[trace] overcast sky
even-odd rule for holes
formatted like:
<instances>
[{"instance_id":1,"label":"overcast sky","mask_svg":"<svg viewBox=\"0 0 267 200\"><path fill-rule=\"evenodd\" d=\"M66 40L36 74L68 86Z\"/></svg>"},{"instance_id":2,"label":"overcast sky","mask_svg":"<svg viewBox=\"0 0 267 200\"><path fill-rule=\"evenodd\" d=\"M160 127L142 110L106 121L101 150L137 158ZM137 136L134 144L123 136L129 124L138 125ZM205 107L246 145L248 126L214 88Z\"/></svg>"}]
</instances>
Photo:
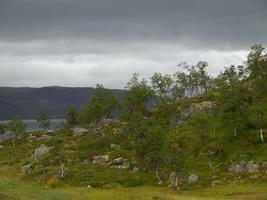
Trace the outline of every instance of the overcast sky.
<instances>
[{"instance_id":1,"label":"overcast sky","mask_svg":"<svg viewBox=\"0 0 267 200\"><path fill-rule=\"evenodd\" d=\"M57 85L62 86L93 86L97 83L101 83L110 88L123 88L134 72L140 73L142 77L150 77L154 72L171 73L177 71L177 64L182 61L194 64L201 59L209 62L209 73L215 75L226 66L233 64L242 64L251 46L256 43L262 43L266 48L267 44L267 0L261 0L0 0L0 86L27 86L36 87Z\"/></svg>"}]
</instances>

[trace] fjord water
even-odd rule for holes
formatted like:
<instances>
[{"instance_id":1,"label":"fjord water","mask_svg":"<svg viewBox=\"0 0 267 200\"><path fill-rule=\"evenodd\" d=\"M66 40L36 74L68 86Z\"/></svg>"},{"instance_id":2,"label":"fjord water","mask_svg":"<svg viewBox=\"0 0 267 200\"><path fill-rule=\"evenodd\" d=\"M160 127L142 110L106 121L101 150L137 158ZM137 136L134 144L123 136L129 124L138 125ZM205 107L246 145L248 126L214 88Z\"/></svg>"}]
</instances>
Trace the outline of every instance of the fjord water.
<instances>
[{"instance_id":1,"label":"fjord water","mask_svg":"<svg viewBox=\"0 0 267 200\"><path fill-rule=\"evenodd\" d=\"M23 121L26 126L26 132L33 132L42 130L38 127L38 124L36 120L23 120ZM50 122L50 129L48 130L56 130L61 127L60 126L60 125L67 120L64 119L51 119ZM5 134L0 134L0 141L3 140L7 139L13 136L12 135L10 132L6 132ZM10 120L6 120L4 121L0 121L0 124L7 124L11 121Z\"/></svg>"}]
</instances>

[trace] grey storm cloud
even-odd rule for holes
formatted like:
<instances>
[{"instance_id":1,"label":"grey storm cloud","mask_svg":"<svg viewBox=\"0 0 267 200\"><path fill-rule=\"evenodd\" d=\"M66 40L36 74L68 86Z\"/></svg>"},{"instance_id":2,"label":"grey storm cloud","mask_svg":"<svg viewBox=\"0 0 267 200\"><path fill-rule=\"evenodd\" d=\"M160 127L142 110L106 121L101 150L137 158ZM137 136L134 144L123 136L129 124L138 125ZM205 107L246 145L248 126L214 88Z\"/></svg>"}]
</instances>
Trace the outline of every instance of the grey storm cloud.
<instances>
[{"instance_id":1,"label":"grey storm cloud","mask_svg":"<svg viewBox=\"0 0 267 200\"><path fill-rule=\"evenodd\" d=\"M200 43L205 46L216 45L229 46L233 48L247 47L254 42L267 43L267 5L266 0L190 0L99 0L19 0L0 0L0 38L7 40L29 40L52 39L61 38L65 39L76 38L95 39L111 41L127 40L130 42L143 40L150 41L157 40L169 42L182 42L190 39L195 43Z\"/></svg>"},{"instance_id":2,"label":"grey storm cloud","mask_svg":"<svg viewBox=\"0 0 267 200\"><path fill-rule=\"evenodd\" d=\"M147 77L155 71L170 73L176 69L177 62L183 60L195 63L198 59L206 59L211 63L210 73L215 74L226 65L242 63L251 45L255 43L267 44L267 0L261 0L115 0L0 0L0 85L22 86L65 85L74 86L87 85L91 86L98 82L104 82L109 87L121 87L135 70L142 73Z\"/></svg>"}]
</instances>

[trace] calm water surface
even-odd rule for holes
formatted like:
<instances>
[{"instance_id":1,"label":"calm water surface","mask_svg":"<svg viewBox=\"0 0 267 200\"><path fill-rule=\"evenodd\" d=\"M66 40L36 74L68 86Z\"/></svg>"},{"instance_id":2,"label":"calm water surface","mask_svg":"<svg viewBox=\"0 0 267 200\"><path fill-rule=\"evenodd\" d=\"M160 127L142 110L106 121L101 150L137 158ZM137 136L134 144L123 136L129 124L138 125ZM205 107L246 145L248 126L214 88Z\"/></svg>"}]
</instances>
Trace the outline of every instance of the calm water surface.
<instances>
[{"instance_id":1,"label":"calm water surface","mask_svg":"<svg viewBox=\"0 0 267 200\"><path fill-rule=\"evenodd\" d=\"M38 124L36 120L23 120L23 121L26 126L26 131L29 132L41 131L41 130L38 126ZM60 126L60 125L67 120L63 119L51 119L50 122L50 130L57 130ZM7 138L12 137L12 134L10 132L6 132L5 134L0 135L0 141ZM7 121L0 121L0 124L7 124L11 121L9 120L5 120Z\"/></svg>"}]
</instances>

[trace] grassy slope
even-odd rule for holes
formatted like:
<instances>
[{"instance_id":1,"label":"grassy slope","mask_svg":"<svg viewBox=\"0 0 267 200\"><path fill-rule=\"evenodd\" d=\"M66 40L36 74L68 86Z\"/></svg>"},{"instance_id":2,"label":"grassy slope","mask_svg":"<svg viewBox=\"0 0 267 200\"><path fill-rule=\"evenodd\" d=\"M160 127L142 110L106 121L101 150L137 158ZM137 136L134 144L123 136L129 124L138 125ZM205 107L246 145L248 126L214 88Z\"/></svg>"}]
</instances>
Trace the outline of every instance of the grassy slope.
<instances>
[{"instance_id":1,"label":"grassy slope","mask_svg":"<svg viewBox=\"0 0 267 200\"><path fill-rule=\"evenodd\" d=\"M155 187L156 181L153 173L148 171L144 172L132 173L128 170L114 169L107 167L98 166L91 163L91 158L96 155L103 154L109 154L113 159L121 156L128 159L132 168L138 165L135 158L135 154L126 137L121 135L115 135L97 136L92 133L85 134L80 137L76 137L63 133L56 133L51 141L39 141L35 140L31 141L24 139L17 141L16 148L12 147L11 142L5 142L1 144L5 147L0 150L0 199L62 199L123 200L176 200L224 199L236 199L244 200L253 199L260 200L267 199L267 173L263 170L256 180L251 180L248 174L244 176L243 184L239 183L233 184L232 180L238 178L239 175L234 175L227 172L227 168L232 161L237 162L243 159L258 162L267 161L267 145L260 144L258 134L256 130L252 129L239 135L238 138L231 137L231 132L227 138L222 137L223 130L218 130L216 134L216 139L210 146L215 149L220 148L224 150L225 157L223 161L214 159L213 163L216 169L218 169L215 179L224 180L221 185L214 187L210 187L214 175L208 165L207 161L202 153L194 154L199 149L195 149L197 142L197 136L190 126L186 125L180 128L179 133L187 138L187 149L190 153L186 163L186 175L194 173L200 176L199 182L193 186L185 186L185 190L181 192L176 192L166 187ZM23 175L19 172L22 165L28 164L31 160L30 158L34 150L42 144L49 146L54 147L50 154L34 164L37 166L30 175ZM68 177L63 181L56 182L53 190L49 184L49 179L54 177L59 170L59 161L58 157L65 163ZM39 183L34 179L45 173L48 177L48 181ZM113 189L97 189L87 190L86 187L89 184L95 188L100 188L106 185L111 185ZM170 173L168 169L163 168L162 173L166 181ZM112 143L120 144L121 149L113 149L109 146ZM117 128L121 125L115 125L115 127L106 127L108 133L112 128ZM129 186L139 186L129 188Z\"/></svg>"},{"instance_id":2,"label":"grassy slope","mask_svg":"<svg viewBox=\"0 0 267 200\"><path fill-rule=\"evenodd\" d=\"M216 200L246 200L250 199L257 200L263 200L267 199L267 184L256 184L252 185L242 184L235 184L195 190L178 192L162 187L142 187L128 188L106 189L94 189L90 190L78 187L62 187L53 189L36 184L23 181L19 179L19 175L12 171L2 168L0 172L1 177L0 182L0 199L6 200L10 199L25 200L67 200L71 199L84 200L146 200L205 200L209 199Z\"/></svg>"}]
</instances>

